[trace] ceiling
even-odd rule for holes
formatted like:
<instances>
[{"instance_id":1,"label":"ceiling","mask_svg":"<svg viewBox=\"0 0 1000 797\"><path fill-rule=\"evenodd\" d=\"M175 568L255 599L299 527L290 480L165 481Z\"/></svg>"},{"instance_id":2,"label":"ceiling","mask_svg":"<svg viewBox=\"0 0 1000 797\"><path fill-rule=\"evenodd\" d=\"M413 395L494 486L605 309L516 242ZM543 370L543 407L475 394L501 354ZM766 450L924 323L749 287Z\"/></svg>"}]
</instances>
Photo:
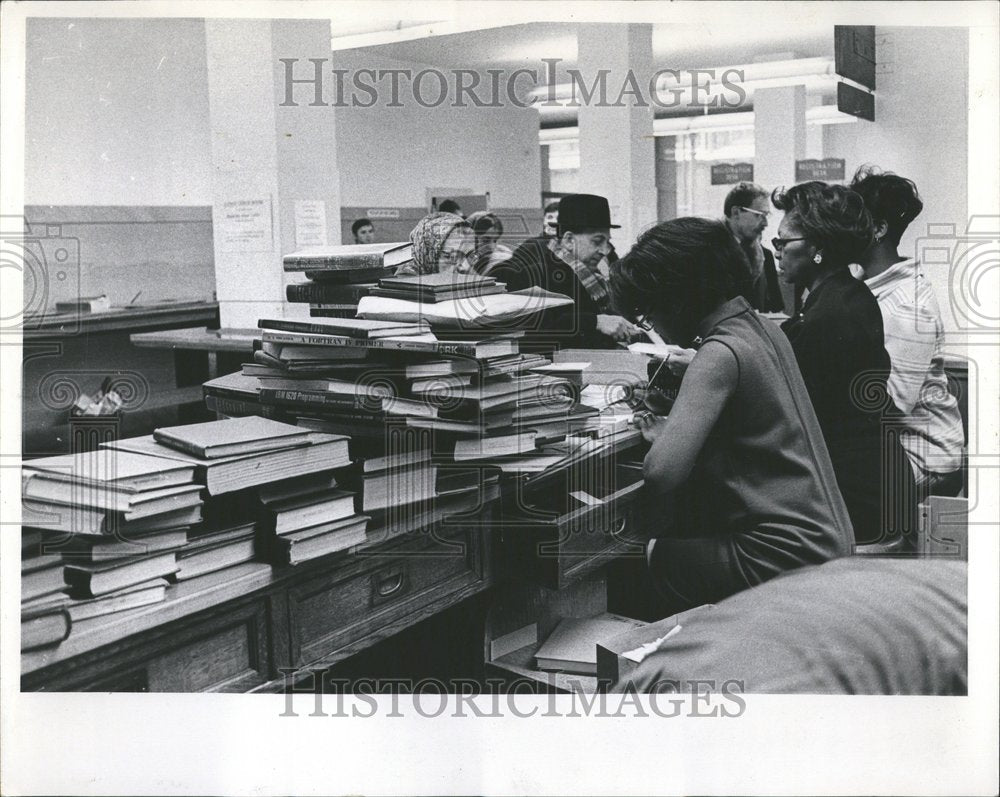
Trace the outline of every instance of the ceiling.
<instances>
[{"instance_id":1,"label":"ceiling","mask_svg":"<svg viewBox=\"0 0 1000 797\"><path fill-rule=\"evenodd\" d=\"M577 66L577 28L585 23L539 22L487 28L442 35L425 35L435 32L435 24L429 23L413 33L423 38L364 46L364 50L389 58L443 68L488 69L543 68L542 58L559 58L559 71ZM833 26L828 22L811 22L800 18L792 24L776 24L773 18L761 21L761 25L727 24L714 17L711 23L653 23L653 54L657 68L691 69L749 63L780 54L783 58L833 56ZM339 28L334 21L334 37L362 32ZM367 44L363 36L343 40L343 45ZM491 20L481 24L503 25ZM437 23L436 31L447 27ZM406 26L419 24L408 20Z\"/></svg>"}]
</instances>

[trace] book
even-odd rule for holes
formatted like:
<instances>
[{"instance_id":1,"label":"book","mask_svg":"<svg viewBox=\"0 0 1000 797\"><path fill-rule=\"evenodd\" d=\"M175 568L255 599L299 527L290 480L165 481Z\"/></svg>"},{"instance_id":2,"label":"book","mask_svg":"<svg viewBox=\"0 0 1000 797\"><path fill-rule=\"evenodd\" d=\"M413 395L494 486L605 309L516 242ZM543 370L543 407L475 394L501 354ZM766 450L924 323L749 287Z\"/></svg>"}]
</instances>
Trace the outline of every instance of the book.
<instances>
[{"instance_id":1,"label":"book","mask_svg":"<svg viewBox=\"0 0 1000 797\"><path fill-rule=\"evenodd\" d=\"M22 577L27 574L53 567L61 564L63 560L62 552L65 550L61 545L58 552L48 553L43 553L27 556L22 552L21 571ZM57 543L53 543L54 548Z\"/></svg>"},{"instance_id":2,"label":"book","mask_svg":"<svg viewBox=\"0 0 1000 797\"><path fill-rule=\"evenodd\" d=\"M375 287L369 290L366 295L429 303L434 303L474 298L487 295L505 293L506 289L504 285L499 283L490 285L480 285L458 286L451 290L444 290L422 293L417 293L400 289Z\"/></svg>"},{"instance_id":3,"label":"book","mask_svg":"<svg viewBox=\"0 0 1000 797\"><path fill-rule=\"evenodd\" d=\"M65 577L68 584L70 594L75 597L96 597L120 590L126 587L171 574L177 571L176 555L172 552L155 554L147 557L129 558L107 562L85 563L68 563L65 569Z\"/></svg>"},{"instance_id":4,"label":"book","mask_svg":"<svg viewBox=\"0 0 1000 797\"><path fill-rule=\"evenodd\" d=\"M362 473L360 480L354 479L353 484L357 485L358 501L362 512L368 512L394 506L402 506L430 499L436 496L437 474L437 467L430 463L419 463L409 467L392 469L379 472ZM348 474L347 479L353 478Z\"/></svg>"},{"instance_id":5,"label":"book","mask_svg":"<svg viewBox=\"0 0 1000 797\"><path fill-rule=\"evenodd\" d=\"M391 243L355 244L312 248L291 253L283 257L283 266L285 271L330 271L396 267L412 260L412 244L405 242Z\"/></svg>"},{"instance_id":6,"label":"book","mask_svg":"<svg viewBox=\"0 0 1000 797\"><path fill-rule=\"evenodd\" d=\"M432 326L455 327L485 327L521 320L542 311L573 304L573 299L560 294L550 293L536 287L518 291L476 297L475 301L460 299L432 303L374 296L363 297L358 303L357 317L362 318L404 321L425 321Z\"/></svg>"},{"instance_id":7,"label":"book","mask_svg":"<svg viewBox=\"0 0 1000 797\"><path fill-rule=\"evenodd\" d=\"M494 459L504 457L520 455L534 451L536 447L535 440L536 434L534 430L515 434L456 441L454 445L454 458L455 462L485 459Z\"/></svg>"},{"instance_id":8,"label":"book","mask_svg":"<svg viewBox=\"0 0 1000 797\"><path fill-rule=\"evenodd\" d=\"M315 320L310 322L278 319L259 319L258 328L315 334L329 334L359 339L367 339L427 334L430 330L427 324L420 322L415 323L348 318L342 319Z\"/></svg>"},{"instance_id":9,"label":"book","mask_svg":"<svg viewBox=\"0 0 1000 797\"><path fill-rule=\"evenodd\" d=\"M320 347L328 352L342 349L360 351L378 350L461 356L483 359L518 353L518 341L507 338L487 338L465 341L449 341L439 340L433 334L367 339L358 339L345 336L330 335L300 331L295 332L266 329L262 335L262 342Z\"/></svg>"},{"instance_id":10,"label":"book","mask_svg":"<svg viewBox=\"0 0 1000 797\"><path fill-rule=\"evenodd\" d=\"M587 675L597 675L597 645L626 631L646 625L641 621L608 612L595 617L585 618L563 618L535 654L535 665L537 669Z\"/></svg>"},{"instance_id":11,"label":"book","mask_svg":"<svg viewBox=\"0 0 1000 797\"><path fill-rule=\"evenodd\" d=\"M140 454L99 449L89 452L27 460L23 466L24 470L42 479L84 486L89 489L131 493L192 483L193 477L193 468L183 463Z\"/></svg>"},{"instance_id":12,"label":"book","mask_svg":"<svg viewBox=\"0 0 1000 797\"><path fill-rule=\"evenodd\" d=\"M369 517L362 515L353 515L334 525L324 525L322 532L316 532L313 527L274 538L272 542L271 553L276 564L287 564L292 565L326 555L346 550L365 542Z\"/></svg>"},{"instance_id":13,"label":"book","mask_svg":"<svg viewBox=\"0 0 1000 797\"><path fill-rule=\"evenodd\" d=\"M265 503L287 499L333 489L338 486L336 475L331 471L323 471L289 479L268 483L256 488L258 499ZM351 452L353 457L353 447L348 447Z\"/></svg>"},{"instance_id":14,"label":"book","mask_svg":"<svg viewBox=\"0 0 1000 797\"><path fill-rule=\"evenodd\" d=\"M184 546L188 538L187 528L180 528L156 531L129 539L125 534L115 538L110 538L75 536L59 548L66 563L81 562L100 562L132 557L142 557L157 553L176 550Z\"/></svg>"},{"instance_id":15,"label":"book","mask_svg":"<svg viewBox=\"0 0 1000 797\"><path fill-rule=\"evenodd\" d=\"M177 571L174 577L179 581L197 577L253 560L256 554L255 527L253 522L233 528L195 538L182 550L177 553Z\"/></svg>"},{"instance_id":16,"label":"book","mask_svg":"<svg viewBox=\"0 0 1000 797\"><path fill-rule=\"evenodd\" d=\"M199 495L196 504L149 516L128 520L121 514L110 511L79 506L67 506L35 501L23 504L22 523L41 529L83 535L112 535L127 538L131 535L140 534L162 529L170 529L198 524L202 519L202 503Z\"/></svg>"},{"instance_id":17,"label":"book","mask_svg":"<svg viewBox=\"0 0 1000 797\"><path fill-rule=\"evenodd\" d=\"M57 301L55 304L56 313L91 313L108 312L112 308L108 296L103 294L98 296L82 297L72 300Z\"/></svg>"},{"instance_id":18,"label":"book","mask_svg":"<svg viewBox=\"0 0 1000 797\"><path fill-rule=\"evenodd\" d=\"M318 376L295 376L287 375L278 377L264 376L259 377L263 390L305 391L352 398L363 405L363 401L378 402L385 398L395 396L397 390L390 380L379 377L373 374L371 379L361 379L354 381Z\"/></svg>"},{"instance_id":19,"label":"book","mask_svg":"<svg viewBox=\"0 0 1000 797\"><path fill-rule=\"evenodd\" d=\"M372 288L376 287L377 282L350 283L344 284L312 281L307 283L291 284L286 286L286 297L289 302L296 303L310 303L319 307L329 304L348 305L356 308L358 301L369 293Z\"/></svg>"},{"instance_id":20,"label":"book","mask_svg":"<svg viewBox=\"0 0 1000 797\"><path fill-rule=\"evenodd\" d=\"M66 605L66 609L74 623L162 602L166 597L168 582L162 578L148 580L96 598L69 600Z\"/></svg>"},{"instance_id":21,"label":"book","mask_svg":"<svg viewBox=\"0 0 1000 797\"><path fill-rule=\"evenodd\" d=\"M455 374L413 379L409 386L411 392L418 393L453 390L457 388L470 387L473 383L474 373Z\"/></svg>"},{"instance_id":22,"label":"book","mask_svg":"<svg viewBox=\"0 0 1000 797\"><path fill-rule=\"evenodd\" d=\"M21 598L22 602L65 589L67 582L65 578L65 569L62 561L46 568L22 575L21 582Z\"/></svg>"},{"instance_id":23,"label":"book","mask_svg":"<svg viewBox=\"0 0 1000 797\"><path fill-rule=\"evenodd\" d=\"M238 420L230 419L154 429L153 438L159 443L202 459L214 459L245 454L254 454L308 444L308 434L298 427L261 417L249 417Z\"/></svg>"},{"instance_id":24,"label":"book","mask_svg":"<svg viewBox=\"0 0 1000 797\"><path fill-rule=\"evenodd\" d=\"M69 636L72 625L72 621L68 612L65 608L56 607L31 611L22 610L21 619L21 652L57 645Z\"/></svg>"},{"instance_id":25,"label":"book","mask_svg":"<svg viewBox=\"0 0 1000 797\"><path fill-rule=\"evenodd\" d=\"M53 505L65 507L58 512L73 514L84 508L94 509L121 514L125 520L130 520L197 505L201 502L199 484L190 484L132 493L109 492L87 486L38 478L30 471L22 470L22 497L24 504L33 504L32 519L25 521L26 525L42 528L51 528L43 518L40 524L33 516L39 511L39 505Z\"/></svg>"},{"instance_id":26,"label":"book","mask_svg":"<svg viewBox=\"0 0 1000 797\"><path fill-rule=\"evenodd\" d=\"M436 272L426 274L397 276L393 275L379 280L378 286L384 288L392 288L416 291L446 291L452 289L456 286L473 285L491 285L496 283L496 278L472 273L464 274L453 272Z\"/></svg>"},{"instance_id":27,"label":"book","mask_svg":"<svg viewBox=\"0 0 1000 797\"><path fill-rule=\"evenodd\" d=\"M167 457L179 458L196 464L195 477L211 497L266 483L341 467L350 463L348 452L348 437L310 432L307 445L253 454L244 454L211 460L194 457L156 442L151 435L103 443L103 446L156 454Z\"/></svg>"},{"instance_id":28,"label":"book","mask_svg":"<svg viewBox=\"0 0 1000 797\"><path fill-rule=\"evenodd\" d=\"M337 520L354 514L354 494L338 488L334 488L325 491L276 500L262 502L261 519L263 530L270 530L279 535L327 521Z\"/></svg>"},{"instance_id":29,"label":"book","mask_svg":"<svg viewBox=\"0 0 1000 797\"><path fill-rule=\"evenodd\" d=\"M370 350L365 348L353 348L345 347L335 348L329 347L323 348L313 345L299 345L295 343L283 342L273 343L262 339L260 352L289 368L310 366L315 367L319 366L338 367L343 366L346 361L359 361L368 359Z\"/></svg>"}]
</instances>

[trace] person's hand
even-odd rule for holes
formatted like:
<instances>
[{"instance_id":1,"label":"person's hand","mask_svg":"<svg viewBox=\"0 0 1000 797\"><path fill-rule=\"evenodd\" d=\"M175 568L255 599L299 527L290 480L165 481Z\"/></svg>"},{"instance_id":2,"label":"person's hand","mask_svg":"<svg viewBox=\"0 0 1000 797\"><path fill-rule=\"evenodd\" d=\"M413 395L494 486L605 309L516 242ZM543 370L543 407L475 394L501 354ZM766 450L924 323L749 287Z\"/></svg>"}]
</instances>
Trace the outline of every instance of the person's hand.
<instances>
[{"instance_id":1,"label":"person's hand","mask_svg":"<svg viewBox=\"0 0 1000 797\"><path fill-rule=\"evenodd\" d=\"M662 432L665 427L667 419L663 416L658 415L646 410L636 412L633 418L633 425L640 430L645 440L651 443L655 441Z\"/></svg>"},{"instance_id":2,"label":"person's hand","mask_svg":"<svg viewBox=\"0 0 1000 797\"><path fill-rule=\"evenodd\" d=\"M682 376L697 353L695 349L689 349L671 345L669 354L665 361L663 367L675 376Z\"/></svg>"},{"instance_id":3,"label":"person's hand","mask_svg":"<svg viewBox=\"0 0 1000 797\"><path fill-rule=\"evenodd\" d=\"M616 315L598 314L596 328L598 332L617 341L627 341L640 331L638 327L628 321L624 318Z\"/></svg>"}]
</instances>

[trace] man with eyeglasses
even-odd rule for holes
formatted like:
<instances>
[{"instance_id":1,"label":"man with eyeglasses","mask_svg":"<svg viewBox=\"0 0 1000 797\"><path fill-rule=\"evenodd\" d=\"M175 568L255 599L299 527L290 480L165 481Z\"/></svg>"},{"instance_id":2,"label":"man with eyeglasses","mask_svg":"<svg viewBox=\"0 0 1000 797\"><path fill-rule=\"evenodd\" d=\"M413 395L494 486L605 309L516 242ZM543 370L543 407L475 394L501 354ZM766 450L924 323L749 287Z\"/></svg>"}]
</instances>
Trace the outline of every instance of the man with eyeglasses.
<instances>
[{"instance_id":1,"label":"man with eyeglasses","mask_svg":"<svg viewBox=\"0 0 1000 797\"><path fill-rule=\"evenodd\" d=\"M745 253L750 267L749 279L743 294L752 307L762 312L781 312L785 310L785 304L775 266L773 253L761 244L761 235L767 226L769 218L769 196L765 189L754 183L740 182L728 194L724 203L725 222Z\"/></svg>"}]
</instances>

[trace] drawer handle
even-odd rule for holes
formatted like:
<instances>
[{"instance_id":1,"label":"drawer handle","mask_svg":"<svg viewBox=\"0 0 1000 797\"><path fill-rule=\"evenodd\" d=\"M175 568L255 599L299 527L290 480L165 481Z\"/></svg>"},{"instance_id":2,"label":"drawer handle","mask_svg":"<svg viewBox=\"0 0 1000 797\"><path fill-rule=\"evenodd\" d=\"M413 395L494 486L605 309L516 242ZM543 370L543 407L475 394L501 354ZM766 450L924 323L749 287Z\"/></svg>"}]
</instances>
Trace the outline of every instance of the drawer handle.
<instances>
[{"instance_id":1,"label":"drawer handle","mask_svg":"<svg viewBox=\"0 0 1000 797\"><path fill-rule=\"evenodd\" d=\"M399 591L402 587L404 583L404 574L400 567L396 572L380 577L376 584L376 593L379 597L384 598L388 597Z\"/></svg>"},{"instance_id":2,"label":"drawer handle","mask_svg":"<svg viewBox=\"0 0 1000 797\"><path fill-rule=\"evenodd\" d=\"M617 537L623 533L627 525L628 516L626 515L621 518L621 519L617 526L611 533L612 536Z\"/></svg>"}]
</instances>

